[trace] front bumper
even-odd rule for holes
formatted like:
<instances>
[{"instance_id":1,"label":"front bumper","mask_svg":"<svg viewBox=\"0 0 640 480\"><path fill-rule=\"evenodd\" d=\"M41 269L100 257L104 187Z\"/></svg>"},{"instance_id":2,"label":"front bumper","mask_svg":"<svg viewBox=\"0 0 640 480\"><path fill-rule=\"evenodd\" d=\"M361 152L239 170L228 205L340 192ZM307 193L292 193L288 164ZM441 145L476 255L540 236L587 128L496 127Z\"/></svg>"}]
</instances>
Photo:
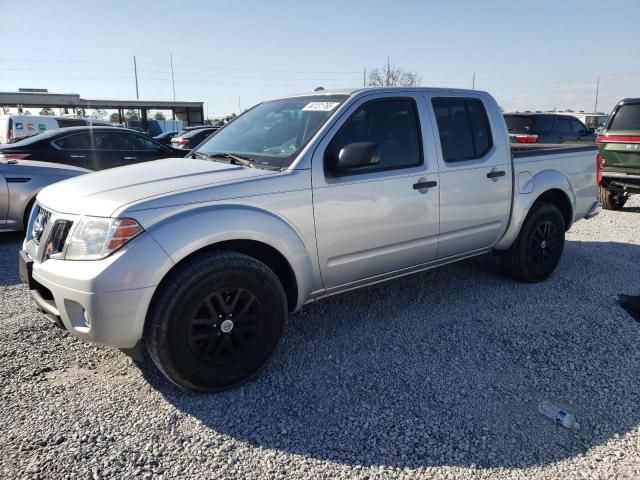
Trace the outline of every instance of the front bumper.
<instances>
[{"instance_id":1,"label":"front bumper","mask_svg":"<svg viewBox=\"0 0 640 480\"><path fill-rule=\"evenodd\" d=\"M29 288L31 297L36 307L50 321L72 334L85 340L125 349L133 348L142 337L147 311L159 280L158 275L171 262L166 254L148 234L142 234L119 252L103 260L95 261L70 261L49 259L40 263L33 260L25 250L20 252L20 275Z\"/></svg>"}]
</instances>

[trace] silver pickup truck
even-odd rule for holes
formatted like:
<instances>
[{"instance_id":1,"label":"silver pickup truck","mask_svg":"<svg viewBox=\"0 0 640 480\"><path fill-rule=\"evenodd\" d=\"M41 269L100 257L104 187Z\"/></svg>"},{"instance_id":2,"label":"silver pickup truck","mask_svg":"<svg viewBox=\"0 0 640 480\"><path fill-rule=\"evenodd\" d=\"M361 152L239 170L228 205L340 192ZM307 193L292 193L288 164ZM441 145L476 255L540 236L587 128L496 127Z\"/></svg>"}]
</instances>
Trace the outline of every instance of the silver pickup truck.
<instances>
[{"instance_id":1,"label":"silver pickup truck","mask_svg":"<svg viewBox=\"0 0 640 480\"><path fill-rule=\"evenodd\" d=\"M77 337L127 350L145 346L157 367L178 386L207 393L232 387L258 374L279 344L287 314L318 298L490 252L498 252L508 273L520 281L537 282L549 277L560 261L566 232L574 222L598 214L600 207L596 200L596 148L584 147L511 152L508 134L499 106L489 94L477 91L421 88L379 88L342 91L323 91L264 102L245 112L192 151L187 158L167 159L89 174L45 189L38 195L20 257L20 272L38 309L49 319Z\"/></svg>"}]
</instances>

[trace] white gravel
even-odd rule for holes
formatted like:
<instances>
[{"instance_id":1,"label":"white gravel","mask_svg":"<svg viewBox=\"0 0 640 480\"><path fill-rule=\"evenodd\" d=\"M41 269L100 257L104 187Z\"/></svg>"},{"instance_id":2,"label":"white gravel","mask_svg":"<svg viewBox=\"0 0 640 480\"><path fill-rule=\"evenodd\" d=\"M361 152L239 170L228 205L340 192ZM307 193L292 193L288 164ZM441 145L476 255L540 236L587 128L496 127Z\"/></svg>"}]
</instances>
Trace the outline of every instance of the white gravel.
<instances>
[{"instance_id":1,"label":"white gravel","mask_svg":"<svg viewBox=\"0 0 640 480\"><path fill-rule=\"evenodd\" d=\"M7 478L328 478L363 479L443 478L479 479L640 478L640 324L617 305L617 294L640 295L640 199L637 195L622 212L604 212L594 220L580 222L571 230L561 266L549 281L536 285L517 284L501 275L496 258L487 256L317 302L291 318L281 347L270 367L256 381L235 390L211 397L178 391L149 367L142 371L117 350L86 344L51 326L36 312L16 274L20 235L0 234L0 477ZM570 404L583 428L578 431L565 430L538 413L537 404L546 398Z\"/></svg>"}]
</instances>

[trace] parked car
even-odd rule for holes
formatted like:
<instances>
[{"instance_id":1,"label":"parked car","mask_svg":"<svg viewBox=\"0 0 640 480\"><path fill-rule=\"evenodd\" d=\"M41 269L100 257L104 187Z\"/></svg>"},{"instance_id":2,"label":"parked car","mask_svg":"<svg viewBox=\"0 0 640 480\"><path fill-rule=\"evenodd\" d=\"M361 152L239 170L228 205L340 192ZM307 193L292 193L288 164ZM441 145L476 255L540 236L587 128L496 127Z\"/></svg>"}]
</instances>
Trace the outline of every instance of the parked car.
<instances>
[{"instance_id":1,"label":"parked car","mask_svg":"<svg viewBox=\"0 0 640 480\"><path fill-rule=\"evenodd\" d=\"M213 133L219 129L215 127L205 127L190 130L185 133L176 136L171 139L171 143L174 148L178 148L184 150L189 150L193 149Z\"/></svg>"},{"instance_id":2,"label":"parked car","mask_svg":"<svg viewBox=\"0 0 640 480\"><path fill-rule=\"evenodd\" d=\"M36 196L42 188L53 183L90 172L89 170L71 166L51 163L36 162L25 160L8 160L0 157L0 231L8 231L23 230L28 222L29 215Z\"/></svg>"},{"instance_id":3,"label":"parked car","mask_svg":"<svg viewBox=\"0 0 640 480\"><path fill-rule=\"evenodd\" d=\"M612 210L619 210L623 207L631 195L640 193L640 98L628 98L620 101L615 107L608 122L597 138L600 155L600 159L603 168L599 191L599 199L604 208Z\"/></svg>"},{"instance_id":4,"label":"parked car","mask_svg":"<svg viewBox=\"0 0 640 480\"><path fill-rule=\"evenodd\" d=\"M578 119L570 115L565 115L541 113L509 113L504 115L511 141L517 143L542 143L546 144L567 143L594 143L596 137L594 128L588 128Z\"/></svg>"},{"instance_id":5,"label":"parked car","mask_svg":"<svg viewBox=\"0 0 640 480\"><path fill-rule=\"evenodd\" d=\"M15 143L6 145L0 145L0 154L7 158L22 159L67 164L94 170L99 170L173 156L184 155L183 151L163 145L147 136L124 128L102 127L72 127L55 130L47 131L39 135L27 138Z\"/></svg>"},{"instance_id":6,"label":"parked car","mask_svg":"<svg viewBox=\"0 0 640 480\"><path fill-rule=\"evenodd\" d=\"M5 115L0 117L0 144L12 143L26 137L36 135L49 130L77 126L103 126L108 127L113 126L109 123L104 121L87 118L65 117L30 115Z\"/></svg>"},{"instance_id":7,"label":"parked car","mask_svg":"<svg viewBox=\"0 0 640 480\"><path fill-rule=\"evenodd\" d=\"M518 280L535 283L546 279L559 264L566 232L574 222L597 215L596 145L511 152L507 130L497 102L485 92L442 89L377 88L318 93L264 102L242 114L184 158L125 167L97 173L45 188L39 195L20 257L20 272L39 311L77 337L131 351L144 343L157 367L182 388L211 392L233 387L259 373L278 346L287 315L322 297L486 253L499 252L506 271ZM37 237L44 221L44 234Z\"/></svg>"},{"instance_id":8,"label":"parked car","mask_svg":"<svg viewBox=\"0 0 640 480\"><path fill-rule=\"evenodd\" d=\"M169 146L171 145L171 139L176 136L177 136L179 132L175 131L170 131L172 132L164 132L160 134L153 137L153 139L160 143L164 145Z\"/></svg>"}]
</instances>

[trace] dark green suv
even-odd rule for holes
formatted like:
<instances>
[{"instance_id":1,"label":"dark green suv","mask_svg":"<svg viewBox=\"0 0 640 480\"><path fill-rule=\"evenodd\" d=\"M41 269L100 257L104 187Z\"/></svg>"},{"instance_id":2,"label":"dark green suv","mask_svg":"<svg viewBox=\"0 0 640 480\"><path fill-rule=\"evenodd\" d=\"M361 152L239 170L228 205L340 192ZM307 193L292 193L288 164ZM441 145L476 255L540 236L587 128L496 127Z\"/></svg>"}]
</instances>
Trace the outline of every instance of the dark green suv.
<instances>
[{"instance_id":1,"label":"dark green suv","mask_svg":"<svg viewBox=\"0 0 640 480\"><path fill-rule=\"evenodd\" d=\"M598 199L605 209L618 210L624 206L631 194L640 194L640 98L622 99L615 107L605 128L597 137L597 144L599 148L599 159L602 163L602 178L599 189Z\"/></svg>"}]
</instances>

